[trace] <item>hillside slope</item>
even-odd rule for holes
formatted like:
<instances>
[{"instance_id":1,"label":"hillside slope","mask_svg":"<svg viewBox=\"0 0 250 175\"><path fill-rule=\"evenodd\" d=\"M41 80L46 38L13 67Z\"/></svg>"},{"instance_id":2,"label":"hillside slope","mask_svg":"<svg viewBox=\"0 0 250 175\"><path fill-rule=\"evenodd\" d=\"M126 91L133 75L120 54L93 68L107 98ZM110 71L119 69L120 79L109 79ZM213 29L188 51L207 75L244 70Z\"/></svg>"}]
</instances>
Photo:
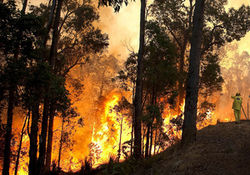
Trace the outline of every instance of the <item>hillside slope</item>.
<instances>
[{"instance_id":1,"label":"hillside slope","mask_svg":"<svg viewBox=\"0 0 250 175\"><path fill-rule=\"evenodd\" d=\"M138 171L132 174L139 175L218 175L250 175L250 121L241 121L240 125L233 122L229 123L220 123L216 125L207 127L199 131L197 137L197 142L184 150L180 149L178 145L172 147L159 155L148 160L141 164L140 169L138 166Z\"/></svg>"}]
</instances>

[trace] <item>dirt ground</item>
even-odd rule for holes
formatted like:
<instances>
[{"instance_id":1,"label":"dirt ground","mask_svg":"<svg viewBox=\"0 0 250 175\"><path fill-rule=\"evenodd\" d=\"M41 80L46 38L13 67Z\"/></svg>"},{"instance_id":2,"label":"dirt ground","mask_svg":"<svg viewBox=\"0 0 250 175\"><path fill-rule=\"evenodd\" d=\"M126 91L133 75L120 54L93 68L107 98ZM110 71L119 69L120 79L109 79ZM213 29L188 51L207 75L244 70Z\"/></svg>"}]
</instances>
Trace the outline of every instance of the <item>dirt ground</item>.
<instances>
[{"instance_id":1,"label":"dirt ground","mask_svg":"<svg viewBox=\"0 0 250 175\"><path fill-rule=\"evenodd\" d=\"M197 135L197 142L184 150L180 149L177 145L164 152L158 158L145 168L145 165L143 168L139 168L135 174L138 175L203 175L250 175L250 121L241 121L238 125L234 122L226 123L219 123L213 126L209 126L199 131Z\"/></svg>"}]
</instances>

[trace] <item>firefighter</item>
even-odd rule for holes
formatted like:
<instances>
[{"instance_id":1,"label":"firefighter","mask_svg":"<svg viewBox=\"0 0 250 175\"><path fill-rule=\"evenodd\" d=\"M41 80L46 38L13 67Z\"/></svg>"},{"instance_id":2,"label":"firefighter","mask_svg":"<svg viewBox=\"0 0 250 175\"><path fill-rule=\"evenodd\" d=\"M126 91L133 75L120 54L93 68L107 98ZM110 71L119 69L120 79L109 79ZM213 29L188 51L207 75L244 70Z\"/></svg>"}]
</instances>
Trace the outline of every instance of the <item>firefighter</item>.
<instances>
[{"instance_id":1,"label":"firefighter","mask_svg":"<svg viewBox=\"0 0 250 175\"><path fill-rule=\"evenodd\" d=\"M235 120L237 124L238 122L239 124L241 113L242 98L242 96L241 98L240 93L236 93L236 96L232 96L232 97L234 100L233 104L232 109L234 109Z\"/></svg>"}]
</instances>

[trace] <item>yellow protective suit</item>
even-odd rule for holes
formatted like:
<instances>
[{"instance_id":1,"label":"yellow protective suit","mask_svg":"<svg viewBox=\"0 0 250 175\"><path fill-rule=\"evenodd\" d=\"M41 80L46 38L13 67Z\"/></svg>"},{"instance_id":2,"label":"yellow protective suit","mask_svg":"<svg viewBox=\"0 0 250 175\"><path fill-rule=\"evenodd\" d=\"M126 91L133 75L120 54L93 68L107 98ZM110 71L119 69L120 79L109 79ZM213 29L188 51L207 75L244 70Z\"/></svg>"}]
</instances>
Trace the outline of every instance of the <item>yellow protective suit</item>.
<instances>
[{"instance_id":1,"label":"yellow protective suit","mask_svg":"<svg viewBox=\"0 0 250 175\"><path fill-rule=\"evenodd\" d=\"M241 96L232 96L232 97L234 100L232 108L234 109L235 120L236 122L240 121L241 113L242 98Z\"/></svg>"}]
</instances>

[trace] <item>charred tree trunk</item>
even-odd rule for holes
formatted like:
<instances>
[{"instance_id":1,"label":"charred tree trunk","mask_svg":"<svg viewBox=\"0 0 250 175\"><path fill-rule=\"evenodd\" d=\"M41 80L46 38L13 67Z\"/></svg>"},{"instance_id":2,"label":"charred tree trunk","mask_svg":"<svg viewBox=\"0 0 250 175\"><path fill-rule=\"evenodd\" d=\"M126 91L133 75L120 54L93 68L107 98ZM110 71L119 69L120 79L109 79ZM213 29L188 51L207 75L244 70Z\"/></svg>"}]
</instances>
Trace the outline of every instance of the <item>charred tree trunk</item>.
<instances>
[{"instance_id":1,"label":"charred tree trunk","mask_svg":"<svg viewBox=\"0 0 250 175\"><path fill-rule=\"evenodd\" d=\"M153 126L151 125L150 139L150 143L149 152L149 157L151 157L152 150L153 142Z\"/></svg>"},{"instance_id":2,"label":"charred tree trunk","mask_svg":"<svg viewBox=\"0 0 250 175\"><path fill-rule=\"evenodd\" d=\"M58 31L60 21L61 11L63 3L63 0L58 0L55 17L53 31L52 45L51 46L49 59L49 63L54 71L55 71L55 61L57 56L57 52L59 37L59 29ZM51 162L52 145L53 133L53 125L55 110L53 106L54 105L52 105L50 113L49 127L48 140L46 156L46 169L49 169ZM52 6L53 8L53 5Z\"/></svg>"},{"instance_id":3,"label":"charred tree trunk","mask_svg":"<svg viewBox=\"0 0 250 175\"><path fill-rule=\"evenodd\" d=\"M50 90L50 86L49 84L46 88L46 91L47 95L45 95L44 101L44 105L42 123L42 127L40 140L38 166L38 172L41 173L41 172L44 168L45 164L46 144L47 135L48 127L48 122L49 104L49 100L48 95ZM55 26L54 30L52 43L50 53L49 62L50 66L54 67L53 66L56 55L57 51L58 33L58 29L59 23L57 19L55 19L57 27ZM43 43L43 47L46 48L46 45L49 35L53 22L54 14L56 6L56 0L53 0L52 3L49 19L47 26L47 31L44 38ZM60 14L56 13L58 14L60 18ZM58 18L58 16L55 17ZM60 5L62 4L57 4Z\"/></svg>"},{"instance_id":4,"label":"charred tree trunk","mask_svg":"<svg viewBox=\"0 0 250 175\"><path fill-rule=\"evenodd\" d=\"M37 175L37 142L38 130L39 112L39 102L37 101L33 104L32 109L32 121L31 125L30 140L29 160L29 175Z\"/></svg>"},{"instance_id":5,"label":"charred tree trunk","mask_svg":"<svg viewBox=\"0 0 250 175\"><path fill-rule=\"evenodd\" d=\"M48 127L48 115L49 105L49 101L48 97L45 97L44 104L43 114L42 121L42 126L41 135L39 141L39 150L38 167L38 171L40 174L42 170L43 171L44 166L45 162L46 144L47 133Z\"/></svg>"},{"instance_id":6,"label":"charred tree trunk","mask_svg":"<svg viewBox=\"0 0 250 175\"><path fill-rule=\"evenodd\" d=\"M141 0L141 4L140 21L140 35L139 52L138 56L137 75L136 85L135 102L135 118L134 133L135 138L134 145L134 157L137 159L141 158L141 120L140 118L142 114L142 77L143 57L144 52L145 32L145 14L146 4L146 0Z\"/></svg>"},{"instance_id":7,"label":"charred tree trunk","mask_svg":"<svg viewBox=\"0 0 250 175\"><path fill-rule=\"evenodd\" d=\"M136 111L132 110L133 111L132 115L132 119L131 134L131 142L130 155L132 156L133 155L134 141L134 116L135 112ZM133 82L133 88L132 92L133 90L132 97L132 102L134 105L135 93L135 86Z\"/></svg>"},{"instance_id":8,"label":"charred tree trunk","mask_svg":"<svg viewBox=\"0 0 250 175\"><path fill-rule=\"evenodd\" d=\"M64 121L65 123L64 117L63 117L61 129L61 134L60 143L58 157L58 168L60 168L61 154L63 144L63 140L64 128Z\"/></svg>"},{"instance_id":9,"label":"charred tree trunk","mask_svg":"<svg viewBox=\"0 0 250 175\"><path fill-rule=\"evenodd\" d=\"M133 149L134 143L133 145L134 135L134 126L133 122L134 124L134 119L132 119L132 123L131 134L131 143L130 154L132 157L133 153ZM134 118L134 113L132 117Z\"/></svg>"},{"instance_id":10,"label":"charred tree trunk","mask_svg":"<svg viewBox=\"0 0 250 175\"><path fill-rule=\"evenodd\" d=\"M49 122L48 140L47 146L46 157L46 170L49 170L50 168L51 163L52 149L53 132L53 124L55 112L53 105L51 105Z\"/></svg>"},{"instance_id":11,"label":"charred tree trunk","mask_svg":"<svg viewBox=\"0 0 250 175\"><path fill-rule=\"evenodd\" d=\"M147 125L147 132L146 139L145 152L145 158L149 157L149 146L150 136L150 132L151 128L150 130L151 127L149 123Z\"/></svg>"},{"instance_id":12,"label":"charred tree trunk","mask_svg":"<svg viewBox=\"0 0 250 175\"><path fill-rule=\"evenodd\" d=\"M181 51L180 62L179 68L179 72L181 76L180 81L179 79L178 86L179 94L177 107L178 109L178 116L181 112L181 106L183 102L184 98L185 91L184 86L185 79L184 74L184 65L185 53L187 42L188 41L186 37L183 39L185 40L182 47Z\"/></svg>"},{"instance_id":13,"label":"charred tree trunk","mask_svg":"<svg viewBox=\"0 0 250 175\"><path fill-rule=\"evenodd\" d=\"M146 154L145 153L145 149L144 151L145 147L144 140L145 140L146 134L146 127L142 126L142 150L141 148L142 152L142 155Z\"/></svg>"},{"instance_id":14,"label":"charred tree trunk","mask_svg":"<svg viewBox=\"0 0 250 175\"><path fill-rule=\"evenodd\" d=\"M58 31L60 20L61 12L63 1L64 0L58 0L58 2L56 12L54 24L53 31L53 35L52 42L49 59L49 63L52 67L52 69L54 69L56 57L57 57L57 52L59 37L59 31Z\"/></svg>"},{"instance_id":15,"label":"charred tree trunk","mask_svg":"<svg viewBox=\"0 0 250 175\"><path fill-rule=\"evenodd\" d=\"M197 130L196 126L197 110L198 93L199 87L199 74L200 66L201 46L202 30L203 26L204 14L204 8L205 0L196 0L196 5L194 13L194 20L193 18L194 23L192 35L191 45L189 70L187 80L186 98L185 103L184 120L182 138L182 143L184 146L189 144L195 142L196 138L196 134Z\"/></svg>"},{"instance_id":16,"label":"charred tree trunk","mask_svg":"<svg viewBox=\"0 0 250 175\"><path fill-rule=\"evenodd\" d=\"M117 161L119 162L121 154L122 146L122 135L123 121L123 117L121 118L120 129L120 134L119 145L118 154Z\"/></svg>"},{"instance_id":17,"label":"charred tree trunk","mask_svg":"<svg viewBox=\"0 0 250 175\"><path fill-rule=\"evenodd\" d=\"M26 13L25 12L27 7L28 0L24 0L23 3L23 7L21 11L21 13L22 15Z\"/></svg>"},{"instance_id":18,"label":"charred tree trunk","mask_svg":"<svg viewBox=\"0 0 250 175\"><path fill-rule=\"evenodd\" d=\"M21 150L22 148L22 142L23 136L25 132L25 127L27 122L28 123L28 119L30 118L30 111L29 109L28 115L26 117L22 128L20 140L18 149L17 160L16 158L15 173L13 174L17 175L19 162ZM27 123L28 128L29 126L28 125Z\"/></svg>"},{"instance_id":19,"label":"charred tree trunk","mask_svg":"<svg viewBox=\"0 0 250 175\"><path fill-rule=\"evenodd\" d=\"M5 175L9 175L10 161L11 142L12 132L12 124L13 118L14 100L14 94L15 92L14 87L10 87L9 92L8 103L7 120L7 125L5 137L4 157L4 160L2 174Z\"/></svg>"},{"instance_id":20,"label":"charred tree trunk","mask_svg":"<svg viewBox=\"0 0 250 175\"><path fill-rule=\"evenodd\" d=\"M48 23L46 28L46 32L43 42L43 47L46 48L47 40L48 40L50 31L52 27L54 16L54 14L56 6L56 0L53 0L52 3L50 14Z\"/></svg>"},{"instance_id":21,"label":"charred tree trunk","mask_svg":"<svg viewBox=\"0 0 250 175\"><path fill-rule=\"evenodd\" d=\"M157 132L157 128L155 132L154 145L154 156L156 153L156 148L157 144L156 146L157 142L157 137L158 133Z\"/></svg>"}]
</instances>

